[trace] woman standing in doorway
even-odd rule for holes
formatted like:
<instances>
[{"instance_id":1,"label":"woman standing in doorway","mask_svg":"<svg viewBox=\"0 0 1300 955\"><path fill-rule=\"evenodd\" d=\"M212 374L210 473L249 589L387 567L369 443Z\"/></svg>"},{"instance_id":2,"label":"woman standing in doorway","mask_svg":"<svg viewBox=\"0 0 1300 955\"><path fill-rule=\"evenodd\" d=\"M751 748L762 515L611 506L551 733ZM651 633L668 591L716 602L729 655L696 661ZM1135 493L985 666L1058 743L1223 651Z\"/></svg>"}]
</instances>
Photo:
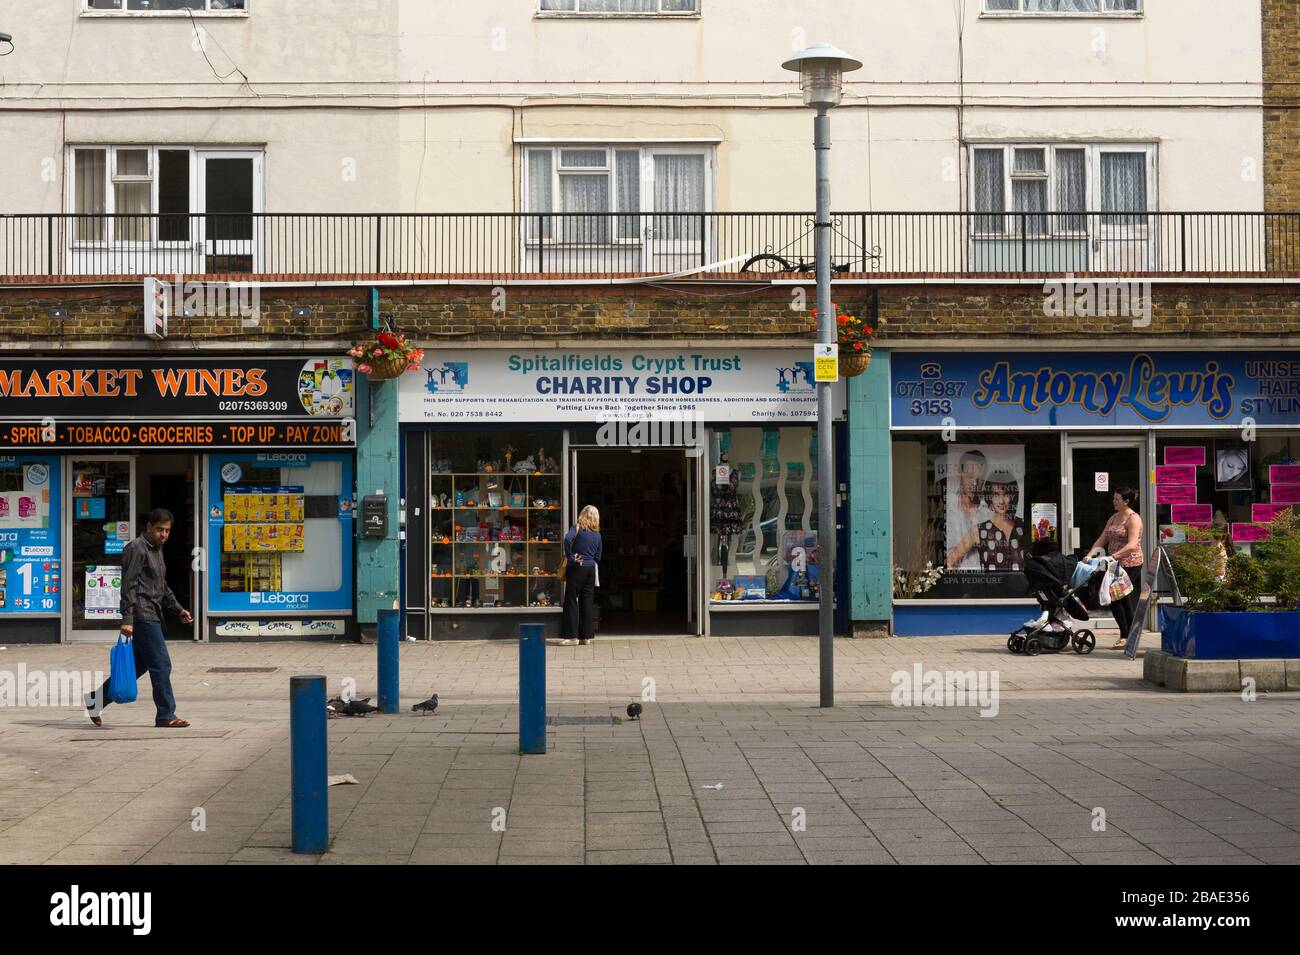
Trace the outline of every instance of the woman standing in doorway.
<instances>
[{"instance_id":1,"label":"woman standing in doorway","mask_svg":"<svg viewBox=\"0 0 1300 955\"><path fill-rule=\"evenodd\" d=\"M1142 589L1141 570L1145 563L1142 547L1143 520L1135 509L1139 501L1138 491L1130 487L1120 487L1112 494L1115 513L1111 516L1088 556L1104 553L1117 560L1122 570L1131 580L1133 587L1128 595L1111 603L1112 611L1120 630L1119 638L1111 649L1124 649L1133 624Z\"/></svg>"},{"instance_id":2,"label":"woman standing in doorway","mask_svg":"<svg viewBox=\"0 0 1300 955\"><path fill-rule=\"evenodd\" d=\"M594 590L599 581L599 563L603 552L599 511L593 506L589 505L582 508L575 525L566 533L563 543L563 553L568 562L566 571L561 626L561 645L590 644L594 638Z\"/></svg>"}]
</instances>

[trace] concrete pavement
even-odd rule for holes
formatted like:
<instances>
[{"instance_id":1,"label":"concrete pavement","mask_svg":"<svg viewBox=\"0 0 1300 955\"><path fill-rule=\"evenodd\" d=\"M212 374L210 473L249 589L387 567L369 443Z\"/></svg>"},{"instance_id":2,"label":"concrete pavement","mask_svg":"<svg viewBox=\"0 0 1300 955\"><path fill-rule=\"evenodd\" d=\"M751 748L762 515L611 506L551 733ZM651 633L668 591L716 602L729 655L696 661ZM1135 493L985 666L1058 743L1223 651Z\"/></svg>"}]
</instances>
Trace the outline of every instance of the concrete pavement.
<instances>
[{"instance_id":1,"label":"concrete pavement","mask_svg":"<svg viewBox=\"0 0 1300 955\"><path fill-rule=\"evenodd\" d=\"M1112 652L1017 658L992 638L955 638L837 641L837 708L818 710L816 638L602 638L590 647L548 647L551 748L546 756L517 755L517 644L510 642L407 643L401 657L404 713L330 721L330 773L350 773L361 783L330 788L331 851L319 859L289 852L288 678L295 673L326 673L332 694L350 677L362 696L373 695L375 648L348 643L172 645L178 712L195 723L184 731L154 729L147 677L135 705L108 707L102 731L71 708L0 708L0 861L10 863L793 863L1300 863L1300 693L1188 695L1143 684L1140 665ZM0 671L103 668L108 660L104 647L8 647L0 651ZM919 666L931 692L905 701L932 704L949 686L947 705L895 705ZM959 678L941 671L983 673L985 698L954 699ZM640 722L616 721L646 689L654 692ZM412 714L409 707L435 689L443 702L434 716Z\"/></svg>"}]
</instances>

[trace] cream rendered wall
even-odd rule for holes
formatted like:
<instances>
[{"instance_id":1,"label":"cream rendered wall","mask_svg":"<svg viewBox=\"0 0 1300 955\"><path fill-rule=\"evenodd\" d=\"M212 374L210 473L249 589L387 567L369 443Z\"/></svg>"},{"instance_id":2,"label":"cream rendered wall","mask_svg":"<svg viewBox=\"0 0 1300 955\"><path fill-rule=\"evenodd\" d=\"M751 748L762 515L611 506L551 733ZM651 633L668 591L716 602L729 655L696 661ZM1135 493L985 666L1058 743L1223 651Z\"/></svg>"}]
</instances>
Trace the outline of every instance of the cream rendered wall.
<instances>
[{"instance_id":1,"label":"cream rendered wall","mask_svg":"<svg viewBox=\"0 0 1300 955\"><path fill-rule=\"evenodd\" d=\"M62 208L64 143L123 142L265 145L268 211L508 211L517 206L519 137L718 140L714 181L718 208L731 211L808 209L812 204L811 118L779 62L804 42L829 38L866 61L833 117L835 206L842 209L947 210L961 208L965 173L958 128L971 140L1114 139L1159 143L1159 202L1163 209L1262 209L1263 188L1251 165L1262 153L1260 0L1147 0L1143 18L997 18L980 16L980 0L703 0L703 16L681 20L537 18L534 0L253 0L250 17L196 18L201 45L188 18L78 17L79 0L49 0L6 9L3 28L16 36L16 52L0 60L0 149L12 173L0 181L0 211L57 211ZM959 71L958 36L964 48L964 71Z\"/></svg>"}]
</instances>

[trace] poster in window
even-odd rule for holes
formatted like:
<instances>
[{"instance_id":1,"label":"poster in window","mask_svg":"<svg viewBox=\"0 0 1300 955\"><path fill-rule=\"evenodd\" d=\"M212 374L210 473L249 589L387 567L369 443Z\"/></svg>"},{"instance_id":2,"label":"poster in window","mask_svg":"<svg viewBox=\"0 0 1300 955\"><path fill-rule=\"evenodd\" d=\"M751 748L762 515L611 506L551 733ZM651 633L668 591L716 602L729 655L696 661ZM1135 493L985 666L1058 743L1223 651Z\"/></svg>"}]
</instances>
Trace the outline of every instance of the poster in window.
<instances>
[{"instance_id":1,"label":"poster in window","mask_svg":"<svg viewBox=\"0 0 1300 955\"><path fill-rule=\"evenodd\" d=\"M949 571L1014 572L1023 570L1028 536L1025 520L1025 451L1022 445L991 445L949 444L946 455L936 460L936 478L943 489L946 514L946 567Z\"/></svg>"},{"instance_id":2,"label":"poster in window","mask_svg":"<svg viewBox=\"0 0 1300 955\"><path fill-rule=\"evenodd\" d=\"M1249 490L1252 486L1249 449L1244 442L1234 441L1215 441L1215 466L1216 490Z\"/></svg>"}]
</instances>

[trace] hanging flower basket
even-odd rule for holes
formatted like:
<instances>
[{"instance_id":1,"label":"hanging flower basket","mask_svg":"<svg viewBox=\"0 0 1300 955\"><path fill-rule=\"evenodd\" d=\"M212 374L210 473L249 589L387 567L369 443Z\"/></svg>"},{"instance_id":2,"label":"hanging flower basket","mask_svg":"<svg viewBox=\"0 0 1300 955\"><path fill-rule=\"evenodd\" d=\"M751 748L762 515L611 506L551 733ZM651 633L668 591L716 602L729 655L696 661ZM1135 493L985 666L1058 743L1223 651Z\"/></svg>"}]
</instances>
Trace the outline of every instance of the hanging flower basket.
<instances>
[{"instance_id":1,"label":"hanging flower basket","mask_svg":"<svg viewBox=\"0 0 1300 955\"><path fill-rule=\"evenodd\" d=\"M835 307L837 339L839 348L839 369L842 377L856 377L866 372L870 364L874 332L874 328L855 316L840 312L837 304ZM813 313L815 319L816 315L815 309Z\"/></svg>"},{"instance_id":2,"label":"hanging flower basket","mask_svg":"<svg viewBox=\"0 0 1300 955\"><path fill-rule=\"evenodd\" d=\"M869 350L858 352L841 353L839 364L840 375L844 377L856 377L865 373L871 363L871 354Z\"/></svg>"},{"instance_id":3,"label":"hanging flower basket","mask_svg":"<svg viewBox=\"0 0 1300 955\"><path fill-rule=\"evenodd\" d=\"M384 331L378 333L374 338L358 344L347 353L357 361L357 371L377 381L395 379L405 371L419 370L425 351L410 344L405 335Z\"/></svg>"},{"instance_id":4,"label":"hanging flower basket","mask_svg":"<svg viewBox=\"0 0 1300 955\"><path fill-rule=\"evenodd\" d=\"M390 380L398 377L409 368L409 362L401 354L394 354L375 359L371 362L367 363L371 369L368 374L372 380Z\"/></svg>"}]
</instances>

